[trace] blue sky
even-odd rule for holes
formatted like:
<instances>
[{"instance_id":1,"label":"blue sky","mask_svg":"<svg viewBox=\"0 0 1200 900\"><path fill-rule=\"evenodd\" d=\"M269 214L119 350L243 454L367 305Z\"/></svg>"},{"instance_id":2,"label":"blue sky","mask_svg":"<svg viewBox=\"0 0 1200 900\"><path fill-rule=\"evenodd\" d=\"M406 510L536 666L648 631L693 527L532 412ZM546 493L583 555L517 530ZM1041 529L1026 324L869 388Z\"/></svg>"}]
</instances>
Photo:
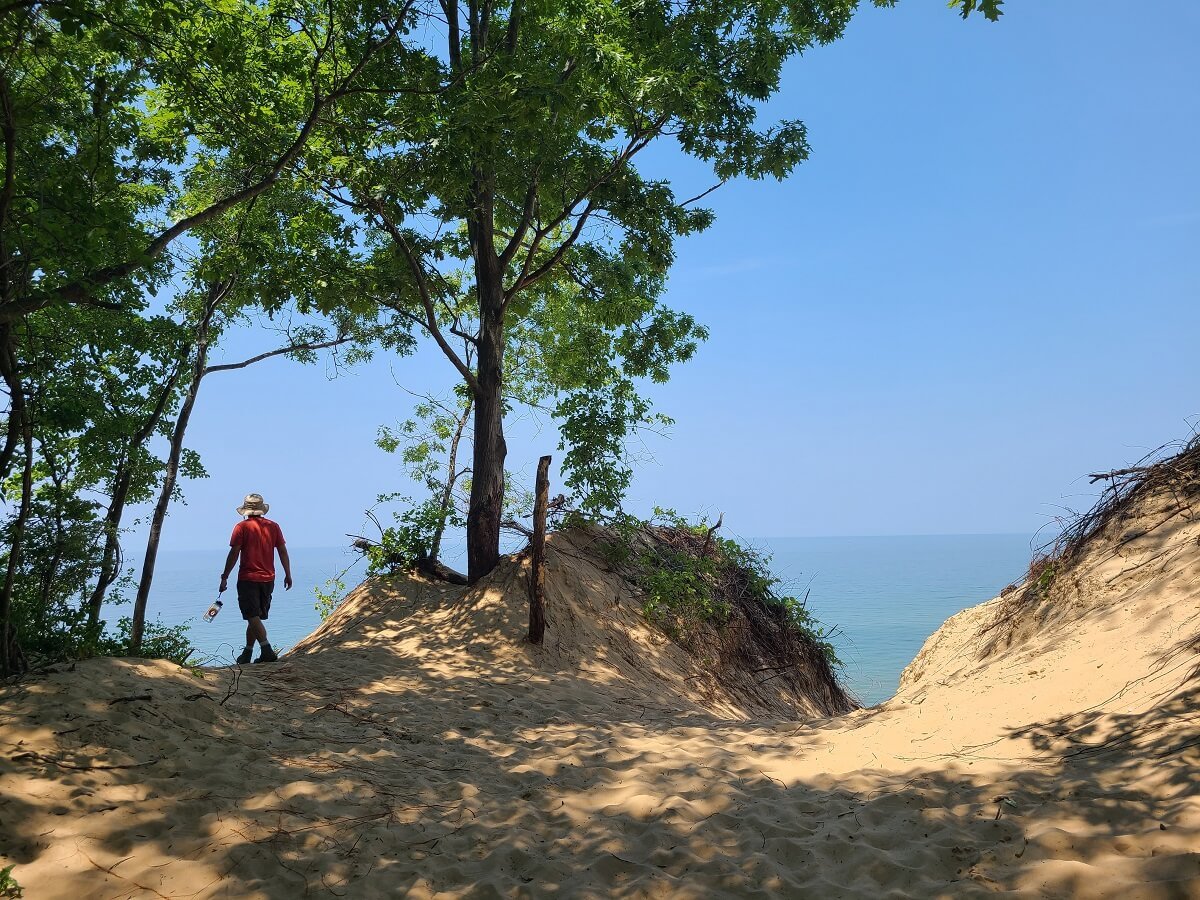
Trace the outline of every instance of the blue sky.
<instances>
[{"instance_id":1,"label":"blue sky","mask_svg":"<svg viewBox=\"0 0 1200 900\"><path fill-rule=\"evenodd\" d=\"M711 230L682 243L665 302L707 324L712 338L653 398L677 423L669 437L647 436L630 501L635 512L660 504L687 513L723 514L731 531L749 536L1033 532L1061 510L1088 506L1087 472L1121 467L1162 443L1186 436L1200 411L1194 341L1200 330L1200 91L1200 6L1181 0L1142 6L1111 2L1009 0L1000 24L961 20L941 3L907 0L893 10L863 10L841 41L792 63L767 115L805 120L813 153L788 181L731 183L708 197L719 218ZM411 358L376 361L345 377L279 360L208 379L193 419L190 444L204 456L211 478L185 484L188 506L175 508L164 534L164 549L223 547L243 493L263 492L294 546L331 546L360 529L376 493L406 489L397 461L373 447L376 428L407 417L413 401L396 383L418 390L449 388L450 370L435 348ZM529 481L540 453L557 451L551 427L523 419L509 424L509 467ZM671 178L682 197L712 184L703 167L664 148L643 161L643 171Z\"/></svg>"}]
</instances>

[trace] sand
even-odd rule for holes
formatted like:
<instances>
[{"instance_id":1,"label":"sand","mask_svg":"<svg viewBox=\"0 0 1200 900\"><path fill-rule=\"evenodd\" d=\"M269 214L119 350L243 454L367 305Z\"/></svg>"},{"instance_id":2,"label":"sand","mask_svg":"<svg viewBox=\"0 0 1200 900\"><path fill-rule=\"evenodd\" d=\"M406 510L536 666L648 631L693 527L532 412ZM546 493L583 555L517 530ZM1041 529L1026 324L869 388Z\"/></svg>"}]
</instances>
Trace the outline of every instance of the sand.
<instances>
[{"instance_id":1,"label":"sand","mask_svg":"<svg viewBox=\"0 0 1200 900\"><path fill-rule=\"evenodd\" d=\"M631 596L582 539L556 535L549 551L547 645L523 645L525 569L517 558L470 590L408 578L371 581L356 590L322 628L274 665L189 670L161 661L91 660L26 679L0 694L0 856L32 900L143 897L870 897L954 898L1001 893L1031 897L1200 898L1200 522L1153 507L1143 510L1144 536L1096 543L1055 602L1024 610L1012 626L979 633L1007 608L1000 598L950 618L909 668L896 698L877 707L823 719L804 703L724 690L699 662L644 625Z\"/></svg>"}]
</instances>

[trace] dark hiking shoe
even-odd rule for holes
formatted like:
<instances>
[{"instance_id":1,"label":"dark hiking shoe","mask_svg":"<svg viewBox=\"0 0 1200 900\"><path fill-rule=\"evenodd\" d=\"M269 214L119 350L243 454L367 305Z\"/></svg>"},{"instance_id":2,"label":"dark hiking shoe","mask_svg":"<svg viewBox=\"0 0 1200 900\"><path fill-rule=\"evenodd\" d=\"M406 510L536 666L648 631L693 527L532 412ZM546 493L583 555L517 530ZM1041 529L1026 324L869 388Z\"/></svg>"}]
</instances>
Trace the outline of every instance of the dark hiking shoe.
<instances>
[{"instance_id":1,"label":"dark hiking shoe","mask_svg":"<svg viewBox=\"0 0 1200 900\"><path fill-rule=\"evenodd\" d=\"M278 656L269 644L261 646L260 654L254 663L266 663L278 661Z\"/></svg>"},{"instance_id":2,"label":"dark hiking shoe","mask_svg":"<svg viewBox=\"0 0 1200 900\"><path fill-rule=\"evenodd\" d=\"M241 654L236 657L235 662L240 665L248 664L251 662L252 648L248 647L243 650Z\"/></svg>"}]
</instances>

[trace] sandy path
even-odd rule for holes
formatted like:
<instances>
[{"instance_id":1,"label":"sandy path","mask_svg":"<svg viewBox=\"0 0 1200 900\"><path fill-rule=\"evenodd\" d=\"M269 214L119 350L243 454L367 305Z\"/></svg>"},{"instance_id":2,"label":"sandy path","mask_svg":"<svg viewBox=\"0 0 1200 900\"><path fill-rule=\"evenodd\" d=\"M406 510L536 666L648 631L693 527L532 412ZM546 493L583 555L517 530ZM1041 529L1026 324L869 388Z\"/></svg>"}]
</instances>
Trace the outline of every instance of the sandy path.
<instances>
[{"instance_id":1,"label":"sandy path","mask_svg":"<svg viewBox=\"0 0 1200 900\"><path fill-rule=\"evenodd\" d=\"M498 588L464 605L458 592L405 578L363 593L278 666L206 670L201 678L167 663L97 659L5 689L0 717L0 849L30 898L410 896L527 897L966 897L995 893L1055 897L1200 897L1200 682L1181 628L1200 614L1193 574L1126 594L1123 606L1076 625L1073 635L983 666L968 679L951 675L964 658L950 622L925 675L888 704L832 720L748 722L714 716L680 690L623 677L618 650L567 667L565 646L533 651L512 639L520 624ZM1144 605L1172 596L1174 614L1154 620ZM1145 648L1120 655L1136 632Z\"/></svg>"}]
</instances>

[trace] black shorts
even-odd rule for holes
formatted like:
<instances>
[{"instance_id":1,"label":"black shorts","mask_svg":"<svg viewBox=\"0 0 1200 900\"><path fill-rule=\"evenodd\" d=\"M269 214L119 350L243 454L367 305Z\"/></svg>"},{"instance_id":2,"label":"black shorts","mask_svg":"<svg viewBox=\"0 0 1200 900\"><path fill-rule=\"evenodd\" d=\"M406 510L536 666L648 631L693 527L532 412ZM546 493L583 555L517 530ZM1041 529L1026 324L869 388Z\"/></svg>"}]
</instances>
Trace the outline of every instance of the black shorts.
<instances>
[{"instance_id":1,"label":"black shorts","mask_svg":"<svg viewBox=\"0 0 1200 900\"><path fill-rule=\"evenodd\" d=\"M243 619L248 620L255 618L263 620L268 619L274 585L274 581L265 582L237 580L237 592L239 605Z\"/></svg>"}]
</instances>

